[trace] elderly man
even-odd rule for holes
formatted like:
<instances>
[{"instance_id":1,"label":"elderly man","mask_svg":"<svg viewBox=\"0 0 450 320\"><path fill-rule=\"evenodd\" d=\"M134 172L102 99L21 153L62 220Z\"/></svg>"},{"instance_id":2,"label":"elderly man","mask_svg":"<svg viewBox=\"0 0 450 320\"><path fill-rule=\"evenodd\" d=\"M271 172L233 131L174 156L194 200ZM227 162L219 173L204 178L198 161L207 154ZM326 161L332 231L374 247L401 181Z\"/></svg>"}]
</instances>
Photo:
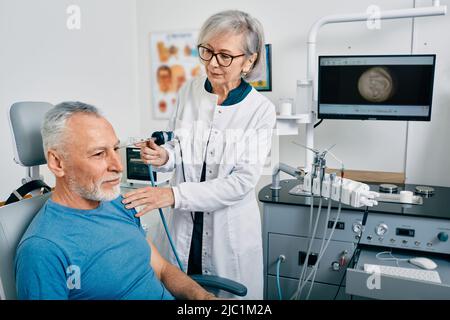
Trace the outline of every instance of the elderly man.
<instances>
[{"instance_id":1,"label":"elderly man","mask_svg":"<svg viewBox=\"0 0 450 320\"><path fill-rule=\"evenodd\" d=\"M51 197L36 216L21 240L17 251L15 267L18 299L174 299L209 299L215 297L202 288L177 268L166 261L158 252L151 242L147 241L139 219L135 217L136 211L124 208L119 195L119 185L123 169L118 151L119 142L111 125L98 111L95 107L78 102L65 102L56 106L46 114L42 129L44 148L49 168L56 178L56 187Z\"/></svg>"}]
</instances>

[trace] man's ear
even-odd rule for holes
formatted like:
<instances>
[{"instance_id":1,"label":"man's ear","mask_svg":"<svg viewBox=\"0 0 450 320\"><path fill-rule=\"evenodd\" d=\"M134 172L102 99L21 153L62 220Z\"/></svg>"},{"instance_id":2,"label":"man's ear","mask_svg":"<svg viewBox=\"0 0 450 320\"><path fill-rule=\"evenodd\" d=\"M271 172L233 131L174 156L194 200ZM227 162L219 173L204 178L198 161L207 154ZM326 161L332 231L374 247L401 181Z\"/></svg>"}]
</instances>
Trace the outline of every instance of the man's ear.
<instances>
[{"instance_id":1,"label":"man's ear","mask_svg":"<svg viewBox=\"0 0 450 320\"><path fill-rule=\"evenodd\" d=\"M62 178L65 174L64 167L64 160L62 156L57 152L54 150L49 149L47 153L47 163L48 167L53 174L58 178Z\"/></svg>"}]
</instances>

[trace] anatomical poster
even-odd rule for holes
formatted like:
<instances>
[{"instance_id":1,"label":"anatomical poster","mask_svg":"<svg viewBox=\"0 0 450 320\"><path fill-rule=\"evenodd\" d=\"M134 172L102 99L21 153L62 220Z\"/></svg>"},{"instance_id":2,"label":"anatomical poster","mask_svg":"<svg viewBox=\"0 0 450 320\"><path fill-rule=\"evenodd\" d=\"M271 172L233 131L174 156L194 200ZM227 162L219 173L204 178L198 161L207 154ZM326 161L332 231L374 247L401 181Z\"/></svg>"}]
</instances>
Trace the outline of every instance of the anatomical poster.
<instances>
[{"instance_id":1,"label":"anatomical poster","mask_svg":"<svg viewBox=\"0 0 450 320\"><path fill-rule=\"evenodd\" d=\"M197 42L198 31L182 31L178 32L163 32L151 33L150 38L151 78L151 91L153 115L155 119L168 119L175 108L177 93L182 85L191 78L201 74L203 71L198 57Z\"/></svg>"}]
</instances>

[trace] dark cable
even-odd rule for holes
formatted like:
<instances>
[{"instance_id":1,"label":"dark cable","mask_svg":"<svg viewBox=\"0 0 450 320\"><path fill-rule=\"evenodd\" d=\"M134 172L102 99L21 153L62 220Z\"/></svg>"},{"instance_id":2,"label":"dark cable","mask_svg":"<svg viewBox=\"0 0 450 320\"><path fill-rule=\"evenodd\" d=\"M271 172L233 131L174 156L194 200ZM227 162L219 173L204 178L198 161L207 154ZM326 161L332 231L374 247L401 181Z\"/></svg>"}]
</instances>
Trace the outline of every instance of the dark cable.
<instances>
[{"instance_id":1,"label":"dark cable","mask_svg":"<svg viewBox=\"0 0 450 320\"><path fill-rule=\"evenodd\" d=\"M347 268L344 273L341 279L336 293L333 299L333 300L337 300L336 299L342 286L343 281L346 276L347 271L348 267L350 267L351 264L356 255L356 252L360 250L358 248L363 235L363 229L366 223L367 218L368 214L368 206L366 206L362 221L362 226L361 233L352 256L347 265Z\"/></svg>"},{"instance_id":2,"label":"dark cable","mask_svg":"<svg viewBox=\"0 0 450 320\"><path fill-rule=\"evenodd\" d=\"M319 119L321 120L315 124L314 123L314 128L318 127L323 121L323 119Z\"/></svg>"}]
</instances>

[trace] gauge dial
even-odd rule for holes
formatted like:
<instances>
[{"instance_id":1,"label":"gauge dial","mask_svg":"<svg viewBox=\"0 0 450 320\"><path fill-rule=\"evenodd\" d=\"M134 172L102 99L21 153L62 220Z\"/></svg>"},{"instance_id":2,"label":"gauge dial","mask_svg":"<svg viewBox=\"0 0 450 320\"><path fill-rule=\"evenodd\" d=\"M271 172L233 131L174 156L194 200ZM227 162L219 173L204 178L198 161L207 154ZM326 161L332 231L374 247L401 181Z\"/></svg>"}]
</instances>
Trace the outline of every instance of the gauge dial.
<instances>
[{"instance_id":1,"label":"gauge dial","mask_svg":"<svg viewBox=\"0 0 450 320\"><path fill-rule=\"evenodd\" d=\"M360 222L355 222L352 227L353 232L357 234L360 234L362 230L362 226Z\"/></svg>"},{"instance_id":2,"label":"gauge dial","mask_svg":"<svg viewBox=\"0 0 450 320\"><path fill-rule=\"evenodd\" d=\"M382 223L380 224L376 227L375 231L378 236L382 236L386 234L388 230L388 226L386 224Z\"/></svg>"}]
</instances>

